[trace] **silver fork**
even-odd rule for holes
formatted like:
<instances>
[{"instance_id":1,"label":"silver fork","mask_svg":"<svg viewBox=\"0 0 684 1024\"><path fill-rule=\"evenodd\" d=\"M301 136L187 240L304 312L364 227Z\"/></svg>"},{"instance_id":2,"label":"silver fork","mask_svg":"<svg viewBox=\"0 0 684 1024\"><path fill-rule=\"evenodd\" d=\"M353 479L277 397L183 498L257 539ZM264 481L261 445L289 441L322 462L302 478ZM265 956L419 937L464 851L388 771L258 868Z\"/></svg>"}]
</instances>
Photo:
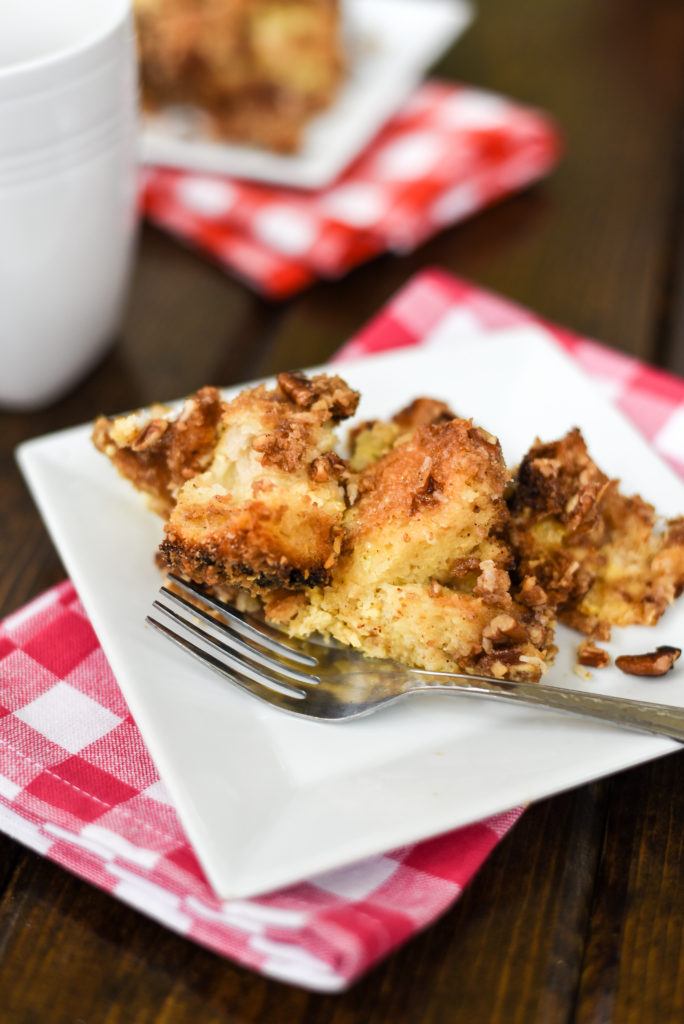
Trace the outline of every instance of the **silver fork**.
<instances>
[{"instance_id":1,"label":"silver fork","mask_svg":"<svg viewBox=\"0 0 684 1024\"><path fill-rule=\"evenodd\" d=\"M406 668L393 661L371 658L334 642L293 639L256 617L241 612L179 577L169 576L176 586L191 595L192 601L164 586L153 606L174 624L169 626L150 615L145 621L193 656L253 696L285 712L322 721L344 721L372 713L409 694L424 692L484 696L533 706L549 708L614 723L626 728L666 736L684 742L684 708L559 688L538 683L530 684L476 675L432 672ZM201 641L195 644L188 635Z\"/></svg>"}]
</instances>

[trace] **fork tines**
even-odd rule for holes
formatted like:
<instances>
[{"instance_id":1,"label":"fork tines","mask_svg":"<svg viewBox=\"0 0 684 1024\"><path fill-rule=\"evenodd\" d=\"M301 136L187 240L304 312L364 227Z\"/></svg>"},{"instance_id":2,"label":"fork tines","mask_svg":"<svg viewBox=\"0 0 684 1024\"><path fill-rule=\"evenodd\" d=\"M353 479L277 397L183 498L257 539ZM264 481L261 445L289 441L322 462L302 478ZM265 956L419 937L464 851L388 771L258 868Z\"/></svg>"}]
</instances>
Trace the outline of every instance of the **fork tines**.
<instances>
[{"instance_id":1,"label":"fork tines","mask_svg":"<svg viewBox=\"0 0 684 1024\"><path fill-rule=\"evenodd\" d=\"M310 654L294 649L279 639L278 631L261 621L224 603L197 585L170 574L174 589L164 585L152 606L173 624L167 625L151 615L146 618L148 623L187 652L257 696L263 696L272 703L272 696L267 697L258 692L257 687L267 686L296 699L304 698L303 684L317 684L319 680L315 672L318 660ZM200 645L193 643L187 634L200 641ZM218 652L218 659L211 651ZM190 596L184 596L179 589Z\"/></svg>"}]
</instances>

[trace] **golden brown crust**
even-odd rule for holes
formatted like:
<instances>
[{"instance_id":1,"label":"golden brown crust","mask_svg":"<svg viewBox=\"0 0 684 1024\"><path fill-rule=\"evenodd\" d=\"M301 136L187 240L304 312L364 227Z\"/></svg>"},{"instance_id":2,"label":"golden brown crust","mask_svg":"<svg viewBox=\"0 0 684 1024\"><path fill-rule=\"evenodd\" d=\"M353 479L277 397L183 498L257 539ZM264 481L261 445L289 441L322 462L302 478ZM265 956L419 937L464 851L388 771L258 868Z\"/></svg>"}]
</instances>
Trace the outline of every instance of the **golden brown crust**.
<instances>
[{"instance_id":1,"label":"golden brown crust","mask_svg":"<svg viewBox=\"0 0 684 1024\"><path fill-rule=\"evenodd\" d=\"M178 505L165 529L166 535L160 549L164 562L172 570L206 585L237 585L255 593L272 588L289 588L318 586L328 580L330 566L339 545L339 517L333 517L311 507L308 514L300 507L294 512L286 503L275 506L256 501L244 502L234 508L229 495L220 495L196 508L186 501Z\"/></svg>"},{"instance_id":2,"label":"golden brown crust","mask_svg":"<svg viewBox=\"0 0 684 1024\"><path fill-rule=\"evenodd\" d=\"M168 519L159 555L166 566L207 585L238 586L257 594L272 588L314 586L328 579L341 547L341 520L347 506L344 484L349 472L347 463L334 452L333 423L355 410L359 397L338 376L282 374L275 388L263 386L245 390L229 403L223 402L217 389L205 388L189 398L178 415L163 407L112 420L101 417L94 426L93 441L134 485L151 496L156 508Z\"/></svg>"},{"instance_id":3,"label":"golden brown crust","mask_svg":"<svg viewBox=\"0 0 684 1024\"><path fill-rule=\"evenodd\" d=\"M359 478L359 496L348 531L348 544L353 547L366 535L375 534L389 522L406 521L428 510L444 509L444 518L453 523L453 508L464 509L463 487L468 495L482 492L482 507L473 508L474 518L482 511L488 526L482 536L486 536L495 523L501 523L508 515L502 495L508 475L497 441L467 420L454 419L446 422L419 428L409 440L397 446L376 462L369 465Z\"/></svg>"}]
</instances>

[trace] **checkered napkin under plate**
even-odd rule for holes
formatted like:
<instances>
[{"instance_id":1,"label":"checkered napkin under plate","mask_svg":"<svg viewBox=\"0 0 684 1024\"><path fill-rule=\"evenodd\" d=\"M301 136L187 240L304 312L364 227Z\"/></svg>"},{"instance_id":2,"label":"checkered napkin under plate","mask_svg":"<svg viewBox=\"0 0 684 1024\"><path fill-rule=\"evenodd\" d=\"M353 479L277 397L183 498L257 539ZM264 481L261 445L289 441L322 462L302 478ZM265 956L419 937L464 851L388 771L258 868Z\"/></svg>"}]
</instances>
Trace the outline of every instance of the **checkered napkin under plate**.
<instances>
[{"instance_id":1,"label":"checkered napkin under plate","mask_svg":"<svg viewBox=\"0 0 684 1024\"><path fill-rule=\"evenodd\" d=\"M354 266L382 252L408 253L434 234L545 176L559 159L559 134L547 114L490 92L442 81L427 81L415 93L333 185L321 190L307 192L179 170L148 166L143 178L142 207L147 218L205 253L270 298L285 298L321 278L338 278Z\"/></svg>"},{"instance_id":2,"label":"checkered napkin under plate","mask_svg":"<svg viewBox=\"0 0 684 1024\"><path fill-rule=\"evenodd\" d=\"M456 899L492 849L522 813L521 808L420 843L389 852L257 898L228 902L219 900L209 887L70 581L65 581L8 617L0 628L0 830L190 939L269 976L319 991L342 991L382 957L441 915ZM684 382L542 321L515 305L438 271L428 271L413 279L338 355L338 360L419 344L448 317L454 344L459 344L454 325L460 321L466 336L533 322L570 353L684 477Z\"/></svg>"}]
</instances>

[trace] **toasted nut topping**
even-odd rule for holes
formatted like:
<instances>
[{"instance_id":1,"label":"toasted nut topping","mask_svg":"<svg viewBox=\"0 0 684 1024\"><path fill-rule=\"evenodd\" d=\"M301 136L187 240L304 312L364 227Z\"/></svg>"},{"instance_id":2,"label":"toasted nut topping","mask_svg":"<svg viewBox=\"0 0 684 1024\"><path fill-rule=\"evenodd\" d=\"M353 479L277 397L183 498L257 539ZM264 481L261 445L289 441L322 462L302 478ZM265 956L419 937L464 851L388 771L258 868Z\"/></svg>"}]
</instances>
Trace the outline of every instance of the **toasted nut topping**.
<instances>
[{"instance_id":1,"label":"toasted nut topping","mask_svg":"<svg viewBox=\"0 0 684 1024\"><path fill-rule=\"evenodd\" d=\"M347 478L349 474L348 469L348 464L334 452L328 452L324 454L317 456L310 465L309 470L310 477L314 482L321 483L330 481L334 479L339 481Z\"/></svg>"},{"instance_id":2,"label":"toasted nut topping","mask_svg":"<svg viewBox=\"0 0 684 1024\"><path fill-rule=\"evenodd\" d=\"M511 615L506 614L502 614L494 617L483 630L482 634L483 638L491 641L494 645L509 644L511 642L518 643L527 639L527 635L524 627L517 622Z\"/></svg>"},{"instance_id":3,"label":"toasted nut topping","mask_svg":"<svg viewBox=\"0 0 684 1024\"><path fill-rule=\"evenodd\" d=\"M294 372L284 372L279 374L277 378L278 384L283 392L298 406L307 407L314 403L317 397L317 393L312 381L303 374Z\"/></svg>"},{"instance_id":4,"label":"toasted nut topping","mask_svg":"<svg viewBox=\"0 0 684 1024\"><path fill-rule=\"evenodd\" d=\"M473 591L474 596L480 598L487 604L494 604L504 608L509 607L512 603L509 591L510 587L510 574L505 570L497 568L495 562L491 559L486 559L479 563L480 574Z\"/></svg>"},{"instance_id":5,"label":"toasted nut topping","mask_svg":"<svg viewBox=\"0 0 684 1024\"><path fill-rule=\"evenodd\" d=\"M590 638L579 644L577 660L580 665L593 668L603 668L610 664L610 655L604 650L596 646Z\"/></svg>"},{"instance_id":6,"label":"toasted nut topping","mask_svg":"<svg viewBox=\"0 0 684 1024\"><path fill-rule=\"evenodd\" d=\"M668 646L659 646L655 651L637 655L625 655L617 657L615 663L620 670L627 674L645 677L653 677L662 676L672 669L674 664L681 655L681 649Z\"/></svg>"},{"instance_id":7,"label":"toasted nut topping","mask_svg":"<svg viewBox=\"0 0 684 1024\"><path fill-rule=\"evenodd\" d=\"M359 400L359 393L353 390L338 376L319 375L310 378L300 372L286 372L278 374L277 381L282 392L298 407L308 409L320 401L334 419L342 419L352 415L356 410Z\"/></svg>"},{"instance_id":8,"label":"toasted nut topping","mask_svg":"<svg viewBox=\"0 0 684 1024\"><path fill-rule=\"evenodd\" d=\"M157 444L169 426L168 421L161 419L153 419L143 428L131 444L131 449L135 452L146 450Z\"/></svg>"},{"instance_id":9,"label":"toasted nut topping","mask_svg":"<svg viewBox=\"0 0 684 1024\"><path fill-rule=\"evenodd\" d=\"M580 496L578 492L577 492L571 496L565 507L566 514L571 514L577 506L580 500Z\"/></svg>"},{"instance_id":10,"label":"toasted nut topping","mask_svg":"<svg viewBox=\"0 0 684 1024\"><path fill-rule=\"evenodd\" d=\"M521 602L530 607L544 606L547 603L548 597L545 591L540 585L534 576L526 576L523 580L520 590L519 598Z\"/></svg>"},{"instance_id":11,"label":"toasted nut topping","mask_svg":"<svg viewBox=\"0 0 684 1024\"><path fill-rule=\"evenodd\" d=\"M488 445L494 446L498 445L498 439L493 435L484 429L476 426L471 428L471 436L479 439Z\"/></svg>"}]
</instances>

